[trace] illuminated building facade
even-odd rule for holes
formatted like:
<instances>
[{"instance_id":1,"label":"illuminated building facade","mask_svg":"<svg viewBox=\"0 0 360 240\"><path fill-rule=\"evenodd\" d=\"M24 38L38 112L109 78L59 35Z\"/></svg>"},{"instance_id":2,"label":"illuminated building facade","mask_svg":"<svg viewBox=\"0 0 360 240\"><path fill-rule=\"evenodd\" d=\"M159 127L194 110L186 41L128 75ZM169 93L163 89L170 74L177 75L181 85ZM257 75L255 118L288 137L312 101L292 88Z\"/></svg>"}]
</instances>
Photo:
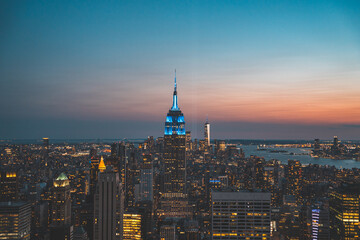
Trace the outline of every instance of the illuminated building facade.
<instances>
[{"instance_id":1,"label":"illuminated building facade","mask_svg":"<svg viewBox=\"0 0 360 240\"><path fill-rule=\"evenodd\" d=\"M123 196L122 187L118 173L114 172L112 168L108 166L105 171L99 173L97 186L95 195L94 204L94 240L101 240L105 239L110 240L117 240L121 239L122 231L122 224L124 204L124 200Z\"/></svg>"},{"instance_id":2,"label":"illuminated building facade","mask_svg":"<svg viewBox=\"0 0 360 240\"><path fill-rule=\"evenodd\" d=\"M49 138L43 138L43 160L46 162L48 158L49 152Z\"/></svg>"},{"instance_id":3,"label":"illuminated building facade","mask_svg":"<svg viewBox=\"0 0 360 240\"><path fill-rule=\"evenodd\" d=\"M204 123L204 134L205 144L206 150L208 150L210 146L210 122L209 124L208 120L207 118L205 125Z\"/></svg>"},{"instance_id":4,"label":"illuminated building facade","mask_svg":"<svg viewBox=\"0 0 360 240\"><path fill-rule=\"evenodd\" d=\"M265 186L265 179L264 172L265 160L262 158L256 158L255 161L254 166L254 170L253 172L254 176L253 177L255 181L255 187L258 189L263 189Z\"/></svg>"},{"instance_id":5,"label":"illuminated building facade","mask_svg":"<svg viewBox=\"0 0 360 240\"><path fill-rule=\"evenodd\" d=\"M255 192L240 192L218 191L212 191L212 239L217 240L232 239L236 240L245 239L270 239L270 235L271 209L270 205L271 201L271 193Z\"/></svg>"},{"instance_id":6,"label":"illuminated building facade","mask_svg":"<svg viewBox=\"0 0 360 240\"><path fill-rule=\"evenodd\" d=\"M56 179L54 182L53 190L53 194L51 208L51 212L52 212L51 216L52 222L51 220L52 225L58 226L63 225L67 225L71 224L71 209L70 182L65 173L61 173Z\"/></svg>"},{"instance_id":7,"label":"illuminated building facade","mask_svg":"<svg viewBox=\"0 0 360 240\"><path fill-rule=\"evenodd\" d=\"M187 199L186 186L186 151L185 147L186 141L185 123L183 114L178 106L177 97L177 93L176 74L175 76L175 84L173 96L173 104L167 115L165 124L164 145L164 152L163 156L164 166L164 175L161 198L159 202L159 206L157 212L158 217L163 219L170 218L185 218L191 216L192 212Z\"/></svg>"},{"instance_id":8,"label":"illuminated building facade","mask_svg":"<svg viewBox=\"0 0 360 240\"><path fill-rule=\"evenodd\" d=\"M176 240L176 226L175 224L173 225L165 225L161 226L160 231L160 239L163 240Z\"/></svg>"},{"instance_id":9,"label":"illuminated building facade","mask_svg":"<svg viewBox=\"0 0 360 240\"><path fill-rule=\"evenodd\" d=\"M190 131L186 131L186 152L188 152L192 150L192 144L191 133Z\"/></svg>"},{"instance_id":10,"label":"illuminated building facade","mask_svg":"<svg viewBox=\"0 0 360 240\"><path fill-rule=\"evenodd\" d=\"M216 154L218 154L218 155L224 152L225 152L226 148L226 146L225 141L224 141L220 140L222 141L217 141L216 146Z\"/></svg>"},{"instance_id":11,"label":"illuminated building facade","mask_svg":"<svg viewBox=\"0 0 360 240\"><path fill-rule=\"evenodd\" d=\"M21 202L0 202L0 239L19 240L30 240L31 220L31 206L29 203Z\"/></svg>"},{"instance_id":12,"label":"illuminated building facade","mask_svg":"<svg viewBox=\"0 0 360 240\"><path fill-rule=\"evenodd\" d=\"M216 189L227 188L229 185L229 181L228 176L217 176L219 177L211 178L210 177L209 184L210 189Z\"/></svg>"},{"instance_id":13,"label":"illuminated building facade","mask_svg":"<svg viewBox=\"0 0 360 240\"><path fill-rule=\"evenodd\" d=\"M173 96L173 104L167 115L165 124L164 145L164 165L165 169L164 176L164 186L163 193L186 193L185 185L186 181L186 168L185 145L185 122L183 114L178 106L177 97L177 92L176 75L175 77L175 84Z\"/></svg>"},{"instance_id":14,"label":"illuminated building facade","mask_svg":"<svg viewBox=\"0 0 360 240\"><path fill-rule=\"evenodd\" d=\"M86 198L89 194L89 170L87 169L76 169L75 174L74 181L73 179L74 185L74 189L72 189L72 195L74 196L75 200L76 201L72 202L79 206L86 200Z\"/></svg>"},{"instance_id":15,"label":"illuminated building facade","mask_svg":"<svg viewBox=\"0 0 360 240\"><path fill-rule=\"evenodd\" d=\"M358 185L344 185L339 188L330 194L330 203L331 235L332 239L347 240L360 239L359 230L359 199L360 189Z\"/></svg>"},{"instance_id":16,"label":"illuminated building facade","mask_svg":"<svg viewBox=\"0 0 360 240\"><path fill-rule=\"evenodd\" d=\"M103 157L102 155L101 158L98 168L100 172L101 172L105 171L106 168Z\"/></svg>"},{"instance_id":17,"label":"illuminated building facade","mask_svg":"<svg viewBox=\"0 0 360 240\"><path fill-rule=\"evenodd\" d=\"M310 212L311 218L311 222L310 227L311 225L310 235L312 240L326 240L330 239L330 232L329 213L328 208L327 208L320 206L315 206L311 208L311 214Z\"/></svg>"},{"instance_id":18,"label":"illuminated building facade","mask_svg":"<svg viewBox=\"0 0 360 240\"><path fill-rule=\"evenodd\" d=\"M142 201L153 201L153 165L151 159L151 155L146 153L143 157L143 164L141 165L140 174L140 181L139 200Z\"/></svg>"},{"instance_id":19,"label":"illuminated building facade","mask_svg":"<svg viewBox=\"0 0 360 240\"><path fill-rule=\"evenodd\" d=\"M168 218L189 218L193 215L193 211L188 201L185 197L183 193L164 193L161 198L159 204L160 207L157 209L157 213L158 217L163 219Z\"/></svg>"},{"instance_id":20,"label":"illuminated building facade","mask_svg":"<svg viewBox=\"0 0 360 240\"><path fill-rule=\"evenodd\" d=\"M111 156L106 160L110 163L108 165L114 166L113 167L115 172L118 172L123 186L124 185L125 185L126 164L126 147L124 142L119 142L117 143L113 143L111 146Z\"/></svg>"},{"instance_id":21,"label":"illuminated building facade","mask_svg":"<svg viewBox=\"0 0 360 240\"><path fill-rule=\"evenodd\" d=\"M125 209L133 208L135 205L136 200L136 196L139 196L138 192L139 186L139 181L140 169L138 165L136 160L137 156L137 153L133 147L131 150L130 148L128 162L126 165L125 180Z\"/></svg>"},{"instance_id":22,"label":"illuminated building facade","mask_svg":"<svg viewBox=\"0 0 360 240\"><path fill-rule=\"evenodd\" d=\"M140 214L130 213L125 213L123 217L123 238L121 239L128 240L140 240L142 239L141 232L141 216Z\"/></svg>"},{"instance_id":23,"label":"illuminated building facade","mask_svg":"<svg viewBox=\"0 0 360 240\"><path fill-rule=\"evenodd\" d=\"M287 191L288 195L294 195L296 198L298 203L299 202L301 201L301 197L302 177L302 167L300 161L294 160L288 160L288 164L287 181Z\"/></svg>"},{"instance_id":24,"label":"illuminated building facade","mask_svg":"<svg viewBox=\"0 0 360 240\"><path fill-rule=\"evenodd\" d=\"M99 170L99 164L100 162L96 152L96 149L91 149L90 152L90 194L93 198L95 192L97 181L98 174Z\"/></svg>"},{"instance_id":25,"label":"illuminated building facade","mask_svg":"<svg viewBox=\"0 0 360 240\"><path fill-rule=\"evenodd\" d=\"M14 171L9 171L11 170L7 171L0 171L0 192L1 190L0 198L0 202L10 201L14 201L18 200L19 184L17 173Z\"/></svg>"}]
</instances>

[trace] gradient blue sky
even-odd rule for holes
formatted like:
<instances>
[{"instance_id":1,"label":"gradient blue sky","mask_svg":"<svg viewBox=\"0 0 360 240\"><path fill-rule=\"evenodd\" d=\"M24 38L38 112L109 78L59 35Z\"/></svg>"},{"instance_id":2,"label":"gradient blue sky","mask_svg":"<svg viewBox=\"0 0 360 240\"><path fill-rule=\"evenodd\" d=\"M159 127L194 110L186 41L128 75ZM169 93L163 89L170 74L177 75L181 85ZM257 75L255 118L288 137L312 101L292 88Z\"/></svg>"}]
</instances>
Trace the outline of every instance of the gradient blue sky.
<instances>
[{"instance_id":1,"label":"gradient blue sky","mask_svg":"<svg viewBox=\"0 0 360 240\"><path fill-rule=\"evenodd\" d=\"M212 136L218 138L312 139L316 137L324 139L337 135L343 139L360 139L360 1L238 1L0 1L0 138L40 138L46 136L53 138L132 138L162 135L165 116L171 104L174 71L177 67L179 103L187 122L187 130L192 130L194 137L202 137L202 123L208 113L212 128Z\"/></svg>"}]
</instances>

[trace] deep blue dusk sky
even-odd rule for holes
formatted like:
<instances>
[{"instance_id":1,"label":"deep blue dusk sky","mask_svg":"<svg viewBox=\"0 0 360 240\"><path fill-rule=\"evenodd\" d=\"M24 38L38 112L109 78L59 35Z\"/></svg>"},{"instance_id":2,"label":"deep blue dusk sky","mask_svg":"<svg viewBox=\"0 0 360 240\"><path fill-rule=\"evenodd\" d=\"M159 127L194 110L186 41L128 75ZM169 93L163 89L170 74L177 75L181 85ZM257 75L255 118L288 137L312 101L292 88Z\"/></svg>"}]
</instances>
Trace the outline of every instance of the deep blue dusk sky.
<instances>
[{"instance_id":1,"label":"deep blue dusk sky","mask_svg":"<svg viewBox=\"0 0 360 240\"><path fill-rule=\"evenodd\" d=\"M0 139L7 138L132 138L163 135L163 122L170 106L173 87L174 69L177 68L179 103L187 122L187 129L192 131L194 137L202 137L202 123L208 114L212 127L211 132L213 138L328 139L335 135L342 139L360 139L360 1L239 1L0 1Z\"/></svg>"}]
</instances>

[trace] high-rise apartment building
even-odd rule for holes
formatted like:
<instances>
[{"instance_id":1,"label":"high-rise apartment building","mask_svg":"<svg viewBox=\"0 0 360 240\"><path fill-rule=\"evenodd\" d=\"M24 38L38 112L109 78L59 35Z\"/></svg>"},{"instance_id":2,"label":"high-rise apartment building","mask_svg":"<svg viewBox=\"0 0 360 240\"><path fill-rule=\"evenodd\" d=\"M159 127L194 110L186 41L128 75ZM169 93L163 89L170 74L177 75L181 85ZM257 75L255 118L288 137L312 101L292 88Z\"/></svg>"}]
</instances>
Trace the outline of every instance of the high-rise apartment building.
<instances>
[{"instance_id":1,"label":"high-rise apartment building","mask_svg":"<svg viewBox=\"0 0 360 240\"><path fill-rule=\"evenodd\" d=\"M31 206L29 203L21 202L0 202L0 239L19 240L30 240L31 220Z\"/></svg>"},{"instance_id":2,"label":"high-rise apartment building","mask_svg":"<svg viewBox=\"0 0 360 240\"><path fill-rule=\"evenodd\" d=\"M124 204L124 200L123 196L122 187L118 173L114 172L112 168L108 166L105 171L99 173L94 202L94 233L93 235L95 240L116 240L121 239L122 233L122 224Z\"/></svg>"},{"instance_id":3,"label":"high-rise apartment building","mask_svg":"<svg viewBox=\"0 0 360 240\"><path fill-rule=\"evenodd\" d=\"M235 240L239 239L270 239L270 233L271 209L270 205L271 201L271 193L257 192L245 192L217 191L212 191L212 240L218 240L231 239Z\"/></svg>"}]
</instances>

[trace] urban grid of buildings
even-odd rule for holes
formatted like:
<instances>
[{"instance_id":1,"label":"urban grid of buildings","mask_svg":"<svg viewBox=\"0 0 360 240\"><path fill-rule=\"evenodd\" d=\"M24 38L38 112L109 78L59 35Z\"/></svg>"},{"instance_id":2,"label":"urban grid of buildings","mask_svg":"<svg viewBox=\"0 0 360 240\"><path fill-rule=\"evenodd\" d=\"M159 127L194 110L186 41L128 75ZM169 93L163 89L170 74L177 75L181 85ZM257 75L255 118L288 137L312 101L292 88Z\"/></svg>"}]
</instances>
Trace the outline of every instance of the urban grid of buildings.
<instances>
[{"instance_id":1,"label":"urban grid of buildings","mask_svg":"<svg viewBox=\"0 0 360 240\"><path fill-rule=\"evenodd\" d=\"M360 169L342 169L314 164L302 165L299 161L289 159L286 165L275 159L267 161L254 155L247 158L241 146L227 141L210 139L210 124L207 119L204 128L204 139L191 139L191 132L186 131L184 115L178 105L177 85L175 76L173 103L166 116L164 136L156 139L151 137L141 142L122 141L110 143L50 143L49 138L44 138L42 144L0 144L0 239L78 240L155 239L167 240L234 239L360 239L359 211L360 187ZM304 147L312 148L312 156L338 159L350 157L360 159L360 145L341 143L335 136L333 144L323 143L318 139Z\"/></svg>"}]
</instances>

